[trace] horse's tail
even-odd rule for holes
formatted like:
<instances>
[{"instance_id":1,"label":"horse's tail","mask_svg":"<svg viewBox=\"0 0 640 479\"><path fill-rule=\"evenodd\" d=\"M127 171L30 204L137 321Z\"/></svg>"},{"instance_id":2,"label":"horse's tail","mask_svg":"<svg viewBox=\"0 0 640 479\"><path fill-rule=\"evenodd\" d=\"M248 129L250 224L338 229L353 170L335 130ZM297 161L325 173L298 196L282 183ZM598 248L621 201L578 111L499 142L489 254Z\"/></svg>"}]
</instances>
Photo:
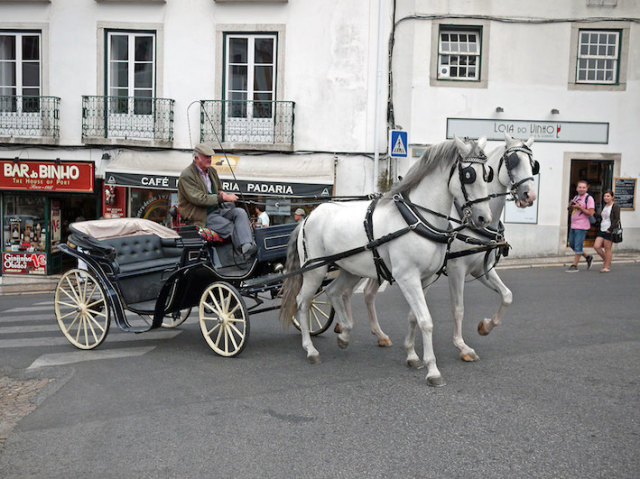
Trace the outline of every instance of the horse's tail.
<instances>
[{"instance_id":1,"label":"horse's tail","mask_svg":"<svg viewBox=\"0 0 640 479\"><path fill-rule=\"evenodd\" d=\"M297 311L297 296L302 286L303 274L298 274L285 279L282 288L282 300L280 310L280 319L285 328L290 326ZM291 235L288 244L285 268L286 273L292 272L300 268L300 259L298 251L298 237L304 221L301 221Z\"/></svg>"}]
</instances>

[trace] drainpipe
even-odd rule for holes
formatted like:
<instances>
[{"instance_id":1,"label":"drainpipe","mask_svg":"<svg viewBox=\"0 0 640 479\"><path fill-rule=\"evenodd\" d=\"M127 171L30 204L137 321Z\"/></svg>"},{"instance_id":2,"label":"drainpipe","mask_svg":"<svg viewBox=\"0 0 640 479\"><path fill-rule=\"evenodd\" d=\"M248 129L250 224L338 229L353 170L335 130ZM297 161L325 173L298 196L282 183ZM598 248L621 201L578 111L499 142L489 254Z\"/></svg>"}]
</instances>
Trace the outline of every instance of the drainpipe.
<instances>
[{"instance_id":1,"label":"drainpipe","mask_svg":"<svg viewBox=\"0 0 640 479\"><path fill-rule=\"evenodd\" d=\"M384 47L383 42L383 4L384 0L379 0L378 5L378 36L377 51L376 74L375 118L374 119L374 157L372 189L374 193L378 192L379 160L379 125L381 114L382 84L383 70L382 72Z\"/></svg>"}]
</instances>

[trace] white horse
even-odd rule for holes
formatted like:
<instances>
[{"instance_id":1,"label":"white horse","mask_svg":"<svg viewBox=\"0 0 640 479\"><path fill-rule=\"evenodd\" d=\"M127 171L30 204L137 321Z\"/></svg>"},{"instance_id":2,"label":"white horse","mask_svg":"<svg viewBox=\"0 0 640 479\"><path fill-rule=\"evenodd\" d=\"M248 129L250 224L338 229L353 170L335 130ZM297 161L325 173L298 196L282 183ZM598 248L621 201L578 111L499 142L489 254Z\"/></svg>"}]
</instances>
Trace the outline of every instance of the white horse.
<instances>
[{"instance_id":1,"label":"white horse","mask_svg":"<svg viewBox=\"0 0 640 479\"><path fill-rule=\"evenodd\" d=\"M368 235L363 225L370 202L364 201L322 204L293 232L288 248L286 270L290 272L314 261L320 262L321 266L287 278L283 286L283 297L280 316L285 324L290 324L295 314L302 332L302 345L310 362L319 362L320 357L312 342L309 334L307 313L312 299L327 274L327 257L341 269L339 276L326 290L342 327L337 343L344 349L349 344L352 322L346 313L341 292L351 290L361 277L377 278L377 270L373 259L377 253L397 282L417 320L423 334L424 352L423 360L427 370L427 384L436 386L445 384L437 367L432 342L433 322L422 290L423 280L432 276L441 269L445 258L448 222L446 214L450 212L454 198L462 205L466 221L470 220L475 227L483 227L491 222L491 214L487 199L487 182L492 173L487 174L486 158L482 149L486 143L486 139L464 142L457 138L428 147L403 180L381 199L371 216L372 234ZM340 254L369 244L369 237L381 238L401 231L405 233L369 249L344 257Z\"/></svg>"},{"instance_id":2,"label":"white horse","mask_svg":"<svg viewBox=\"0 0 640 479\"><path fill-rule=\"evenodd\" d=\"M539 172L539 164L533 158L531 149L533 137L525 142L505 134L505 145L494 149L488 156L487 164L497 171L496 177L488 185L491 213L494 222L486 228L479 230L470 229L463 231L465 235L480 240L496 239L502 232L500 220L507 195L511 194L517 206L524 208L532 205L536 198L533 176ZM464 296L465 278L472 276L501 296L501 305L491 319L486 318L478 324L478 334L486 335L501 322L506 309L511 305L513 297L511 292L503 282L493 267L498 259L498 253L495 249L490 256L480 253L450 259L447 263L447 272L454 323L453 343L460 351L460 358L465 361L475 361L480 358L475 351L465 343L462 337L462 323L464 315ZM379 288L378 281L368 279L364 288L364 296L369 316L371 332L378 337L378 346L390 346L391 342L379 325L375 308L375 296ZM415 340L415 318L409 317L410 330L405 344L410 356L415 356L414 346ZM471 247L468 243L458 239L451 244L451 252L459 252ZM349 301L345 294L346 305L350 309Z\"/></svg>"}]
</instances>

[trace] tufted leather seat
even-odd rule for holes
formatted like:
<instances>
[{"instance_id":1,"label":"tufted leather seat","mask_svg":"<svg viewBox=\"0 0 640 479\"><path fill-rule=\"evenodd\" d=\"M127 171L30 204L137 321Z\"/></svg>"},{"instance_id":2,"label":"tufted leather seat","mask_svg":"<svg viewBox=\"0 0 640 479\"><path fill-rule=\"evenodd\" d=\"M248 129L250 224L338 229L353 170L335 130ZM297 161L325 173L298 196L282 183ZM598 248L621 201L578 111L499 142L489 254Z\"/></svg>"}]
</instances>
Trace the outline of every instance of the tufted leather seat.
<instances>
[{"instance_id":1,"label":"tufted leather seat","mask_svg":"<svg viewBox=\"0 0 640 479\"><path fill-rule=\"evenodd\" d=\"M115 248L116 252L116 260L120 268L120 273L143 272L153 270L164 269L172 267L179 261L182 250L174 246L174 241L161 238L153 234L147 235L139 235L101 240L105 243Z\"/></svg>"}]
</instances>

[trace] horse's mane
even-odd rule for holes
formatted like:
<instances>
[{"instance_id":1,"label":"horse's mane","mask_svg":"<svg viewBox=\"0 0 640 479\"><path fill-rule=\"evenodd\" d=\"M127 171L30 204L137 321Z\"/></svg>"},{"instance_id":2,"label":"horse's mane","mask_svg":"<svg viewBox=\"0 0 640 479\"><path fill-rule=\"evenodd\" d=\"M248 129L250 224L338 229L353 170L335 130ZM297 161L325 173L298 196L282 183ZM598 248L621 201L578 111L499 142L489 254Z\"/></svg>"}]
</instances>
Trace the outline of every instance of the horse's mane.
<instances>
[{"instance_id":1,"label":"horse's mane","mask_svg":"<svg viewBox=\"0 0 640 479\"><path fill-rule=\"evenodd\" d=\"M458 150L453 140L447 140L427 147L418 161L409 170L402 181L392 186L388 194L390 196L397 194L408 192L418 185L424 177L437 167L449 167L453 165L458 157Z\"/></svg>"}]
</instances>

